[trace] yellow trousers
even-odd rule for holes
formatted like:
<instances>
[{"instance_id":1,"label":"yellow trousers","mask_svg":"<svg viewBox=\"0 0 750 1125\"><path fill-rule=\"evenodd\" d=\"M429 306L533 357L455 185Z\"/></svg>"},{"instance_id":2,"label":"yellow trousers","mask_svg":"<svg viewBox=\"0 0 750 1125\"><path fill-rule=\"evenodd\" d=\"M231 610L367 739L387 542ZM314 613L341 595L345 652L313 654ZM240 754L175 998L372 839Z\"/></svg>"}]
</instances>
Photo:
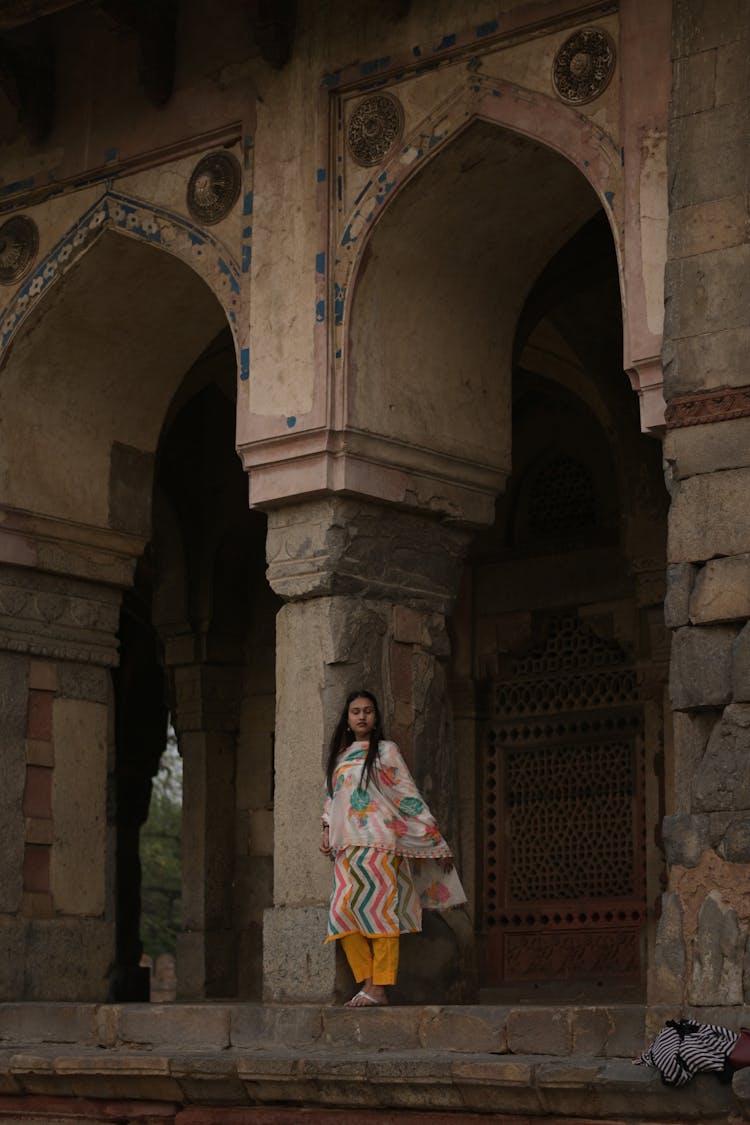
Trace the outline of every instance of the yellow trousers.
<instances>
[{"instance_id":1,"label":"yellow trousers","mask_svg":"<svg viewBox=\"0 0 750 1125\"><path fill-rule=\"evenodd\" d=\"M374 985L392 985L396 983L399 957L399 936L385 936L368 938L358 932L344 936L340 939L356 983L371 979Z\"/></svg>"}]
</instances>

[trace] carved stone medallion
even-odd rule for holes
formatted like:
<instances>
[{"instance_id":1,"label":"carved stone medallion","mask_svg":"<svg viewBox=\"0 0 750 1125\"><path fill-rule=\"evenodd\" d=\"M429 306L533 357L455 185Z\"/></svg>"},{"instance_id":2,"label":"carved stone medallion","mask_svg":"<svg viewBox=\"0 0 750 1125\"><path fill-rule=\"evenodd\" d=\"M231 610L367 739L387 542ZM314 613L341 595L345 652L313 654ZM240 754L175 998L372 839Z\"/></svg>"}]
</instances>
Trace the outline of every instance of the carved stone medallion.
<instances>
[{"instance_id":1,"label":"carved stone medallion","mask_svg":"<svg viewBox=\"0 0 750 1125\"><path fill-rule=\"evenodd\" d=\"M241 186L241 169L238 161L232 154L225 152L214 152L202 158L195 167L190 179L187 191L187 202L190 213L196 220L205 225L211 225L219 222L227 216L239 197Z\"/></svg>"},{"instance_id":2,"label":"carved stone medallion","mask_svg":"<svg viewBox=\"0 0 750 1125\"><path fill-rule=\"evenodd\" d=\"M34 221L22 214L6 220L0 227L0 284L12 284L18 281L26 272L36 256L38 248L38 230Z\"/></svg>"},{"instance_id":3,"label":"carved stone medallion","mask_svg":"<svg viewBox=\"0 0 750 1125\"><path fill-rule=\"evenodd\" d=\"M614 70L616 53L614 42L607 32L595 27L587 27L577 31L564 42L555 55L552 71L553 85L560 99L569 104L578 105L586 103L600 96L609 84Z\"/></svg>"},{"instance_id":4,"label":"carved stone medallion","mask_svg":"<svg viewBox=\"0 0 750 1125\"><path fill-rule=\"evenodd\" d=\"M347 134L347 143L353 159L362 166L371 166L381 163L401 137L404 123L403 109L399 100L393 95L383 92L363 98L356 107L350 119Z\"/></svg>"}]
</instances>

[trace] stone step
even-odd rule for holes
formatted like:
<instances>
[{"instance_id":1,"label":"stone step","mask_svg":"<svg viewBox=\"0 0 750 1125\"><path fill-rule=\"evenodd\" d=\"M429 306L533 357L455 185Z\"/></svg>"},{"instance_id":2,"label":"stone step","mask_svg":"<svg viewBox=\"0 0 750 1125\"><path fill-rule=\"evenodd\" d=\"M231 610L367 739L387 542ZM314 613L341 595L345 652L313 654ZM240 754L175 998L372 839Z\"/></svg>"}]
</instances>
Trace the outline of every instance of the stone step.
<instances>
[{"instance_id":1,"label":"stone step","mask_svg":"<svg viewBox=\"0 0 750 1125\"><path fill-rule=\"evenodd\" d=\"M609 1007L399 1007L357 1010L310 1005L282 1006L222 1002L172 1005L0 1004L0 1121L26 1121L39 1100L57 1107L55 1120L67 1119L66 1106L120 1104L162 1106L156 1117L199 1112L199 1107L226 1106L224 1125L249 1117L260 1107L340 1108L397 1113L422 1109L437 1113L510 1115L519 1118L553 1116L589 1122L728 1122L750 1117L750 1070L738 1072L731 1086L721 1084L713 1075L701 1075L679 1090L664 1087L656 1070L632 1065L631 1058L642 1050L645 1034L676 1013L626 1005ZM713 1022L721 1022L721 1012L712 1009Z\"/></svg>"},{"instance_id":2,"label":"stone step","mask_svg":"<svg viewBox=\"0 0 750 1125\"><path fill-rule=\"evenodd\" d=\"M397 1006L375 1009L355 1009L315 1005L271 1005L214 1002L199 1004L144 1004L0 1003L0 1048L38 1044L75 1044L105 1048L129 1046L157 1048L166 1044L188 1050L220 1050L263 1046L344 1048L365 1051L389 1049L481 1053L630 1058L642 1052L647 1028L646 1009L641 1005L593 1006Z\"/></svg>"},{"instance_id":3,"label":"stone step","mask_svg":"<svg viewBox=\"0 0 750 1125\"><path fill-rule=\"evenodd\" d=\"M466 1113L532 1116L561 1116L589 1121L735 1122L750 1113L750 1071L738 1072L733 1086L723 1085L712 1075L699 1075L684 1089L665 1088L654 1069L634 1066L627 1060L578 1057L566 1060L548 1056L504 1056L427 1050L370 1052L318 1047L302 1052L277 1048L207 1052L166 1050L140 1052L119 1047L108 1051L47 1045L22 1052L0 1051L0 1121L8 1105L21 1105L24 1098L124 1100L169 1106L250 1106L349 1107L356 1109L459 1111Z\"/></svg>"}]
</instances>

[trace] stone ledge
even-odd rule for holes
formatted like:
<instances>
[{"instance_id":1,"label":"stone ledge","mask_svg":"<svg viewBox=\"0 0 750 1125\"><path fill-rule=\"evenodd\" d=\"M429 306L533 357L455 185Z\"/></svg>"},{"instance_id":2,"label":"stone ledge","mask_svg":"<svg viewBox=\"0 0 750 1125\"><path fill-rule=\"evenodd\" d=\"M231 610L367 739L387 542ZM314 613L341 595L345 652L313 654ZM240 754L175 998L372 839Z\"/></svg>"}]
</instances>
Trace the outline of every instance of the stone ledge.
<instances>
[{"instance_id":1,"label":"stone ledge","mask_svg":"<svg viewBox=\"0 0 750 1125\"><path fill-rule=\"evenodd\" d=\"M656 1121L728 1120L742 1109L731 1088L710 1075L699 1076L679 1091L664 1087L656 1070L632 1066L631 1060L580 1058L565 1060L548 1056L513 1056L484 1053L471 1054L421 1049L366 1054L320 1047L304 1053L283 1048L242 1051L227 1049L217 1053L153 1052L48 1047L32 1053L0 1052L0 1120L3 1100L33 1095L59 1098L146 1101L182 1106L287 1106L449 1110L533 1115L560 1115L591 1120L617 1118Z\"/></svg>"},{"instance_id":2,"label":"stone ledge","mask_svg":"<svg viewBox=\"0 0 750 1125\"><path fill-rule=\"evenodd\" d=\"M0 1003L0 1047L32 1047L38 1044L78 1044L85 1047L151 1049L168 1044L188 1053L273 1045L359 1050L405 1049L448 1050L455 1052L608 1057L628 1057L638 1054L644 1047L646 1010L638 1004L553 1006L539 1005L394 1006L375 1011L316 1005L266 1005L237 1002L154 1005L152 1004Z\"/></svg>"}]
</instances>

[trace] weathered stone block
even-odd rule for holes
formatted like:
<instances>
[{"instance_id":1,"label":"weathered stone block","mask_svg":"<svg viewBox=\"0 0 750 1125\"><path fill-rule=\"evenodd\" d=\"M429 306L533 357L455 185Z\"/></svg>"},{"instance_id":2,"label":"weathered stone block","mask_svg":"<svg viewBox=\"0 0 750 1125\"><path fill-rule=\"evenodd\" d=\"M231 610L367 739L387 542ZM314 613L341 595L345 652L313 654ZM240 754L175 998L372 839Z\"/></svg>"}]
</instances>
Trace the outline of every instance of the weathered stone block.
<instances>
[{"instance_id":1,"label":"weathered stone block","mask_svg":"<svg viewBox=\"0 0 750 1125\"><path fill-rule=\"evenodd\" d=\"M324 1041L333 1046L377 1051L391 1049L416 1050L420 1045L419 1024L421 1013L419 1007L394 1007L376 1012L364 1011L360 1009L334 1008L324 1012Z\"/></svg>"},{"instance_id":2,"label":"weathered stone block","mask_svg":"<svg viewBox=\"0 0 750 1125\"><path fill-rule=\"evenodd\" d=\"M673 66L673 78L671 110L673 116L682 116L700 112L713 108L716 65L716 50L687 55L676 59Z\"/></svg>"},{"instance_id":3,"label":"weathered stone block","mask_svg":"<svg viewBox=\"0 0 750 1125\"><path fill-rule=\"evenodd\" d=\"M105 704L109 702L111 691L111 675L107 669L76 663L59 663L58 668L58 693L60 697L67 699L78 699Z\"/></svg>"},{"instance_id":4,"label":"weathered stone block","mask_svg":"<svg viewBox=\"0 0 750 1125\"><path fill-rule=\"evenodd\" d=\"M689 1002L696 1005L739 1004L743 1002L742 978L745 938L734 909L723 902L720 892L714 889L706 897L699 913L697 933L693 945L693 962L688 994Z\"/></svg>"},{"instance_id":5,"label":"weathered stone block","mask_svg":"<svg viewBox=\"0 0 750 1125\"><path fill-rule=\"evenodd\" d=\"M717 556L740 555L750 550L750 505L746 502L750 491L750 469L745 468L692 477L679 483L674 492L669 520L668 557L670 562L696 562Z\"/></svg>"},{"instance_id":6,"label":"weathered stone block","mask_svg":"<svg viewBox=\"0 0 750 1125\"><path fill-rule=\"evenodd\" d=\"M747 619L750 615L750 553L736 556L710 560L698 571L690 601L690 619L693 624L700 624Z\"/></svg>"},{"instance_id":7,"label":"weathered stone block","mask_svg":"<svg viewBox=\"0 0 750 1125\"><path fill-rule=\"evenodd\" d=\"M688 562L680 564L672 564L667 567L667 587L664 608L665 623L667 627L674 629L689 623L689 609L690 597L698 568Z\"/></svg>"},{"instance_id":8,"label":"weathered stone block","mask_svg":"<svg viewBox=\"0 0 750 1125\"><path fill-rule=\"evenodd\" d=\"M107 991L107 973L114 956L114 926L110 922L89 918L64 919L56 918L48 920L31 920L27 923L26 982L25 998L33 1000L103 1001Z\"/></svg>"},{"instance_id":9,"label":"weathered stone block","mask_svg":"<svg viewBox=\"0 0 750 1125\"><path fill-rule=\"evenodd\" d=\"M12 1001L24 997L24 955L26 923L24 919L10 916L0 917L0 1001Z\"/></svg>"},{"instance_id":10,"label":"weathered stone block","mask_svg":"<svg viewBox=\"0 0 750 1125\"><path fill-rule=\"evenodd\" d=\"M214 1003L205 1005L152 1005L130 1004L121 1006L119 1021L119 1035L123 1043L152 1046L172 1045L185 1049L197 1048L221 1050L229 1046L230 1036L230 1011L228 1006Z\"/></svg>"},{"instance_id":11,"label":"weathered stone block","mask_svg":"<svg viewBox=\"0 0 750 1125\"><path fill-rule=\"evenodd\" d=\"M748 323L748 277L750 273L750 244L743 243L672 262L668 267L669 291L672 295L665 330L672 337L692 336L719 331ZM734 135L727 147L730 157L740 151ZM744 175L744 154L741 159L742 171ZM729 194L725 188L721 194ZM734 116L735 107L730 107Z\"/></svg>"},{"instance_id":12,"label":"weathered stone block","mask_svg":"<svg viewBox=\"0 0 750 1125\"><path fill-rule=\"evenodd\" d=\"M572 1047L572 1034L569 1013L564 1009L538 1009L516 1009L510 1012L507 1025L508 1045L510 1052L514 1054L539 1054L562 1055L570 1054Z\"/></svg>"},{"instance_id":13,"label":"weathered stone block","mask_svg":"<svg viewBox=\"0 0 750 1125\"><path fill-rule=\"evenodd\" d=\"M677 57L700 52L731 42L740 36L742 30L746 25L747 17L742 0L691 0L690 3L675 4L673 35L673 51Z\"/></svg>"},{"instance_id":14,"label":"weathered stone block","mask_svg":"<svg viewBox=\"0 0 750 1125\"><path fill-rule=\"evenodd\" d=\"M721 715L721 710L707 711L701 712L674 712L672 717L673 727L675 764L674 775L675 809L677 813L690 813L692 809L692 786L694 777L704 753L711 734Z\"/></svg>"},{"instance_id":15,"label":"weathered stone block","mask_svg":"<svg viewBox=\"0 0 750 1125\"><path fill-rule=\"evenodd\" d=\"M63 1044L67 1043L88 1044L94 1045L97 1041L96 1024L96 1008L94 1004L56 1003L19 1003L15 1004L3 1004L0 1008L0 1041L22 1045L37 1043Z\"/></svg>"},{"instance_id":16,"label":"weathered stone block","mask_svg":"<svg viewBox=\"0 0 750 1125\"><path fill-rule=\"evenodd\" d=\"M507 1052L507 1021L508 1009L466 1005L459 1008L443 1008L432 1014L425 1014L420 1027L420 1040L423 1047L429 1050L447 1049L470 1052L489 1052L498 1054Z\"/></svg>"},{"instance_id":17,"label":"weathered stone block","mask_svg":"<svg viewBox=\"0 0 750 1125\"><path fill-rule=\"evenodd\" d=\"M268 1044L282 1045L287 1047L308 1046L320 1040L323 1033L323 1016L327 1009L323 1010L317 1005L274 1006L257 1004L243 1005L231 1008L230 1046L244 1048Z\"/></svg>"},{"instance_id":18,"label":"weathered stone block","mask_svg":"<svg viewBox=\"0 0 750 1125\"><path fill-rule=\"evenodd\" d=\"M704 334L668 340L664 350L665 375L664 390L667 398L718 388L742 386L748 381L744 361L750 342L750 328L742 326L732 326Z\"/></svg>"},{"instance_id":19,"label":"weathered stone block","mask_svg":"<svg viewBox=\"0 0 750 1125\"><path fill-rule=\"evenodd\" d=\"M178 1081L185 1101L189 1104L204 1106L234 1106L247 1104L248 1097L244 1086L237 1076L233 1059L214 1055L200 1056L190 1055L170 1055L169 1068L171 1076Z\"/></svg>"},{"instance_id":20,"label":"weathered stone block","mask_svg":"<svg viewBox=\"0 0 750 1125\"><path fill-rule=\"evenodd\" d=\"M731 42L719 45L716 51L715 100L717 106L741 100L750 86L750 42L746 33Z\"/></svg>"},{"instance_id":21,"label":"weathered stone block","mask_svg":"<svg viewBox=\"0 0 750 1125\"><path fill-rule=\"evenodd\" d=\"M742 129L742 106L728 105L712 111L680 118L676 120L671 130L673 144L680 153L679 165L675 167L671 180L669 197L671 208L678 208L726 196L733 196L741 192L745 169L742 146L735 144L738 129Z\"/></svg>"},{"instance_id":22,"label":"weathered stone block","mask_svg":"<svg viewBox=\"0 0 750 1125\"><path fill-rule=\"evenodd\" d=\"M744 1119L750 1119L750 1068L745 1068L736 1072L732 1079L732 1090L739 1103Z\"/></svg>"},{"instance_id":23,"label":"weathered stone block","mask_svg":"<svg viewBox=\"0 0 750 1125\"><path fill-rule=\"evenodd\" d=\"M693 784L693 806L696 811L703 812L750 810L750 704L734 704L725 709L721 719L716 725L710 737L704 756L695 774Z\"/></svg>"},{"instance_id":24,"label":"weathered stone block","mask_svg":"<svg viewBox=\"0 0 750 1125\"><path fill-rule=\"evenodd\" d=\"M677 894L669 892L662 895L661 904L662 908L657 930L649 998L651 1004L681 1004L683 1000L684 977L687 959L684 934L682 902Z\"/></svg>"},{"instance_id":25,"label":"weathered stone block","mask_svg":"<svg viewBox=\"0 0 750 1125\"><path fill-rule=\"evenodd\" d=\"M749 220L744 196L740 194L731 198L711 199L701 203L674 210L670 216L669 231L669 252L671 257L676 258L702 254L742 243L747 240Z\"/></svg>"},{"instance_id":26,"label":"weathered stone block","mask_svg":"<svg viewBox=\"0 0 750 1125\"><path fill-rule=\"evenodd\" d=\"M327 906L277 907L264 913L264 940L263 959L264 1001L269 1002L308 1002L329 1001L334 997L336 978L335 943L324 944L323 938L326 932Z\"/></svg>"},{"instance_id":27,"label":"weathered stone block","mask_svg":"<svg viewBox=\"0 0 750 1125\"><path fill-rule=\"evenodd\" d=\"M696 425L669 430L665 438L663 448L664 457L674 480L680 480L691 476L744 467L750 464L750 416L707 424Z\"/></svg>"},{"instance_id":28,"label":"weathered stone block","mask_svg":"<svg viewBox=\"0 0 750 1125\"><path fill-rule=\"evenodd\" d=\"M710 845L720 857L731 863L750 863L750 820L745 814L737 815L725 812L711 814L710 819Z\"/></svg>"},{"instance_id":29,"label":"weathered stone block","mask_svg":"<svg viewBox=\"0 0 750 1125\"><path fill-rule=\"evenodd\" d=\"M750 702L750 622L739 633L732 645L732 676L731 680L733 697L738 702Z\"/></svg>"},{"instance_id":30,"label":"weathered stone block","mask_svg":"<svg viewBox=\"0 0 750 1125\"><path fill-rule=\"evenodd\" d=\"M709 817L684 814L665 817L662 826L667 862L670 866L676 864L691 868L697 866L709 843Z\"/></svg>"},{"instance_id":31,"label":"weathered stone block","mask_svg":"<svg viewBox=\"0 0 750 1125\"><path fill-rule=\"evenodd\" d=\"M731 699L732 644L737 631L727 626L689 626L677 630L673 636L669 686L670 701L673 708L678 711L721 706Z\"/></svg>"},{"instance_id":32,"label":"weathered stone block","mask_svg":"<svg viewBox=\"0 0 750 1125\"><path fill-rule=\"evenodd\" d=\"M0 777L0 854L3 858L0 864L0 912L12 914L20 910L23 890L22 875L24 847L24 821L22 807L26 773L25 742L27 711L29 663L26 658L7 653L0 653Z\"/></svg>"},{"instance_id":33,"label":"weathered stone block","mask_svg":"<svg viewBox=\"0 0 750 1125\"><path fill-rule=\"evenodd\" d=\"M99 915L104 913L106 902L107 812L106 808L107 768L108 710L103 704L79 700L56 699L54 706L54 723L56 758L52 784L53 817L55 828L55 840L50 863L50 886L57 910L72 915Z\"/></svg>"}]
</instances>

